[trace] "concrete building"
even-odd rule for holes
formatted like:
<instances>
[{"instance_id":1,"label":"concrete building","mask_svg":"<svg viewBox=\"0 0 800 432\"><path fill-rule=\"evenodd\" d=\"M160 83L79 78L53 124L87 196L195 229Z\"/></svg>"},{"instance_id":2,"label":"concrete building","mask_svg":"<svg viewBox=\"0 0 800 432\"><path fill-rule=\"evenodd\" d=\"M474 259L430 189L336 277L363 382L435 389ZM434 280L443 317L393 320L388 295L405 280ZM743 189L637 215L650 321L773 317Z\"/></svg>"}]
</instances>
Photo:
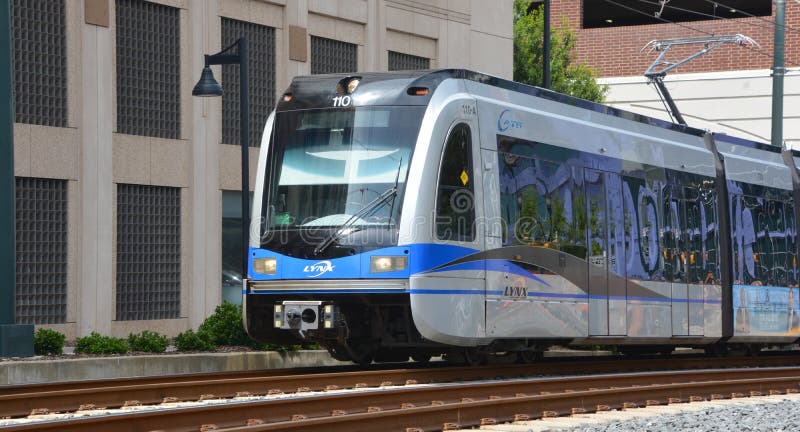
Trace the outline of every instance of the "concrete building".
<instances>
[{"instance_id":1,"label":"concrete building","mask_svg":"<svg viewBox=\"0 0 800 432\"><path fill-rule=\"evenodd\" d=\"M563 23L576 31L577 39L575 54L577 60L591 66L600 73L601 81L609 85L607 103L633 112L669 119L653 86L648 86L643 74L655 59L657 54L640 50L651 40L718 35L741 34L752 37L760 46L745 47L727 45L682 66L668 74L664 81L689 125L723 132L769 143L771 134L771 74L775 12L773 0L671 0L662 7L660 1L622 0L552 0L552 23L555 28ZM786 0L785 60L786 67L797 71L788 73L785 80L784 119L784 138L788 146L800 149L800 3L794 0ZM674 50L667 59L680 60L703 47L695 46Z\"/></svg>"},{"instance_id":2,"label":"concrete building","mask_svg":"<svg viewBox=\"0 0 800 432\"><path fill-rule=\"evenodd\" d=\"M222 300L224 283L232 286L226 296L237 298L239 242L238 238L240 166L237 65L213 68L227 94L221 98L193 98L190 93L202 70L204 54L215 53L246 33L250 42L251 160L256 160L264 122L275 101L294 76L314 73L426 68L463 67L512 78L512 1L493 2L490 8L478 0L11 0L15 70L15 173L17 180L17 320L61 330L70 340L94 331L119 337L148 328L170 335L198 326ZM251 186L255 177L255 164L251 164Z\"/></svg>"}]
</instances>

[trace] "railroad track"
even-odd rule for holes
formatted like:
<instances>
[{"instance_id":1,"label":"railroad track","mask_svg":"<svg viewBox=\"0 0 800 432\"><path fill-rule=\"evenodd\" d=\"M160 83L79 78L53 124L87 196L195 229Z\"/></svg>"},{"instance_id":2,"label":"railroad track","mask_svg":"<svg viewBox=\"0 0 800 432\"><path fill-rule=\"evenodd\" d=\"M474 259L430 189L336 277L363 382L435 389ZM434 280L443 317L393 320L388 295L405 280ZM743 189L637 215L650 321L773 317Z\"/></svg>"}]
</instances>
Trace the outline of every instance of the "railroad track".
<instances>
[{"instance_id":1,"label":"railroad track","mask_svg":"<svg viewBox=\"0 0 800 432\"><path fill-rule=\"evenodd\" d=\"M41 431L132 430L209 430L226 428L238 431L292 430L297 431L336 431L439 430L508 421L639 406L758 395L797 392L800 381L800 367L699 370L691 371L648 372L449 383L434 385L410 385L369 389L328 394L322 393L255 401L244 400L225 404L135 412L119 415L88 417L10 427L11 431L34 430Z\"/></svg>"},{"instance_id":2,"label":"railroad track","mask_svg":"<svg viewBox=\"0 0 800 432\"><path fill-rule=\"evenodd\" d=\"M98 407L116 408L128 404L126 414L14 426L8 430L197 430L204 424L219 427L248 428L240 430L299 430L326 422L325 430L363 430L364 424L354 427L350 420L358 422L368 418L372 430L392 430L402 423L391 423L403 418L418 422L407 426L429 430L444 427L443 423L455 423L461 426L480 424L481 420L502 421L513 419L516 414L533 418L572 412L572 408L592 412L598 405L611 407L627 402L639 404L687 400L691 397L720 397L734 393L794 391L800 381L800 368L790 367L752 369L756 366L798 364L798 356L779 356L711 359L677 356L661 359L622 360L618 358L544 362L536 365L506 365L475 368L436 368L353 371L337 373L289 374L284 371L272 371L268 376L257 376L253 373L149 378L144 382L131 380L69 383L0 389L0 417L20 416L35 412L72 411L82 408L89 414ZM601 373L672 368L669 372L536 378L530 376L552 374ZM138 405L159 404L162 409L137 412ZM751 369L685 370L710 367L747 367ZM196 407L181 407L181 401L207 401ZM231 399L224 404L218 399Z\"/></svg>"}]
</instances>

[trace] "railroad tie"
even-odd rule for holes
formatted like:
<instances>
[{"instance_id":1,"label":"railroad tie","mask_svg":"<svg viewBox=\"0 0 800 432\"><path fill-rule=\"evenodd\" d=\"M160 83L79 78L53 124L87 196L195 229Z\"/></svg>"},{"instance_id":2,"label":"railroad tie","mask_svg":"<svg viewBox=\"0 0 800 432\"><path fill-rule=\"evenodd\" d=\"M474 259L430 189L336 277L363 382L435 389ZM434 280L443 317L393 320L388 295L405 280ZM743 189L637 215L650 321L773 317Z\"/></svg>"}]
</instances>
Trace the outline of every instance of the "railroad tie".
<instances>
[{"instance_id":1,"label":"railroad tie","mask_svg":"<svg viewBox=\"0 0 800 432\"><path fill-rule=\"evenodd\" d=\"M208 431L217 430L218 428L216 424L204 424L200 426L199 430L200 432L204 432Z\"/></svg>"},{"instance_id":2,"label":"railroad tie","mask_svg":"<svg viewBox=\"0 0 800 432\"><path fill-rule=\"evenodd\" d=\"M246 421L246 426L252 426L261 425L265 423L263 419L251 418Z\"/></svg>"},{"instance_id":3,"label":"railroad tie","mask_svg":"<svg viewBox=\"0 0 800 432\"><path fill-rule=\"evenodd\" d=\"M493 418L481 418L480 423L481 426L495 425L498 423L497 419Z\"/></svg>"},{"instance_id":4,"label":"railroad tie","mask_svg":"<svg viewBox=\"0 0 800 432\"><path fill-rule=\"evenodd\" d=\"M530 415L526 414L514 414L513 421L518 422L522 421L526 421L530 420Z\"/></svg>"},{"instance_id":5,"label":"railroad tie","mask_svg":"<svg viewBox=\"0 0 800 432\"><path fill-rule=\"evenodd\" d=\"M442 431L452 431L461 429L461 428L460 424L453 422L446 422L448 423L444 423L442 427Z\"/></svg>"},{"instance_id":6,"label":"railroad tie","mask_svg":"<svg viewBox=\"0 0 800 432\"><path fill-rule=\"evenodd\" d=\"M368 384L366 383L356 383L354 387L356 389L367 388L368 386Z\"/></svg>"}]
</instances>

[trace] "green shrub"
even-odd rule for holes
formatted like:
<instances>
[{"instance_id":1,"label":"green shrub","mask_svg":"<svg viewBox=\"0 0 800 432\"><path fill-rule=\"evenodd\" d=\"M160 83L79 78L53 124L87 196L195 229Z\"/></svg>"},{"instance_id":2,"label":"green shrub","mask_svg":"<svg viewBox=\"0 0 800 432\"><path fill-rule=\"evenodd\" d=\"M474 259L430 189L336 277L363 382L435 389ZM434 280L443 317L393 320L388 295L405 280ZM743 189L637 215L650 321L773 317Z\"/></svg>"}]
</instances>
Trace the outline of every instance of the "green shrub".
<instances>
[{"instance_id":1,"label":"green shrub","mask_svg":"<svg viewBox=\"0 0 800 432\"><path fill-rule=\"evenodd\" d=\"M137 351L157 353L164 352L169 343L167 337L156 332L145 330L138 334L129 333L128 344L132 351Z\"/></svg>"},{"instance_id":2,"label":"green shrub","mask_svg":"<svg viewBox=\"0 0 800 432\"><path fill-rule=\"evenodd\" d=\"M214 313L203 322L198 329L198 333L204 332L211 336L213 341L216 345L229 346L256 346L255 342L249 338L245 332L242 321L242 309L241 305L235 305L228 302L224 302L217 307Z\"/></svg>"},{"instance_id":3,"label":"green shrub","mask_svg":"<svg viewBox=\"0 0 800 432\"><path fill-rule=\"evenodd\" d=\"M65 341L65 335L55 330L43 328L39 328L34 335L34 352L38 355L61 355L63 352L63 348Z\"/></svg>"},{"instance_id":4,"label":"green shrub","mask_svg":"<svg viewBox=\"0 0 800 432\"><path fill-rule=\"evenodd\" d=\"M195 332L191 329L181 333L175 338L175 346L180 351L211 351L215 349L215 345L211 337L208 333L199 331Z\"/></svg>"},{"instance_id":5,"label":"green shrub","mask_svg":"<svg viewBox=\"0 0 800 432\"><path fill-rule=\"evenodd\" d=\"M89 336L78 338L76 342L75 353L98 354L123 354L128 352L128 345L124 339L115 337L103 336L96 332L92 332Z\"/></svg>"}]
</instances>

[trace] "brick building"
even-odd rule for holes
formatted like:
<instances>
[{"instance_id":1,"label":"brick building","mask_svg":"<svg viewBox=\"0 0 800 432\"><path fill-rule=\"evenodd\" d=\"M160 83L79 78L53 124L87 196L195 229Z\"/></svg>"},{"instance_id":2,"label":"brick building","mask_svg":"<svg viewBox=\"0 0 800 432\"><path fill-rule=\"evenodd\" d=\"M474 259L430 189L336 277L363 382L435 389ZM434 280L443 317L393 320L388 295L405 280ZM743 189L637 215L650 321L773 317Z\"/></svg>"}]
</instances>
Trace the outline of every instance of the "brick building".
<instances>
[{"instance_id":1,"label":"brick building","mask_svg":"<svg viewBox=\"0 0 800 432\"><path fill-rule=\"evenodd\" d=\"M240 174L238 65L213 68L226 93L222 98L192 98L191 91L203 67L204 54L214 53L247 33L250 47L250 161L256 161L263 127L276 98L298 74L454 67L473 68L511 79L513 43L511 2L501 2L487 11L480 0L151 0L11 0L14 54L16 217L17 321L59 329L70 339L95 331L120 337L149 328L170 335L198 326L223 298L240 299ZM256 164L251 162L251 186L254 182Z\"/></svg>"},{"instance_id":2,"label":"brick building","mask_svg":"<svg viewBox=\"0 0 800 432\"><path fill-rule=\"evenodd\" d=\"M743 34L757 41L758 47L723 46L670 72L664 80L688 124L768 142L770 138L770 128L774 22L774 5L772 0L672 0L665 4L663 12L657 0L552 0L551 22L555 28L564 22L577 33L575 59L594 68L610 87L606 102L624 109L666 119L663 106L654 89L647 85L643 74L656 58L656 54L640 51L651 40L717 35ZM784 140L790 145L800 149L800 4L794 0L786 0L785 67L799 71L788 73L785 82L784 117ZM698 51L701 47L672 48L667 59L678 60ZM654 16L656 12L661 12L659 19Z\"/></svg>"}]
</instances>

